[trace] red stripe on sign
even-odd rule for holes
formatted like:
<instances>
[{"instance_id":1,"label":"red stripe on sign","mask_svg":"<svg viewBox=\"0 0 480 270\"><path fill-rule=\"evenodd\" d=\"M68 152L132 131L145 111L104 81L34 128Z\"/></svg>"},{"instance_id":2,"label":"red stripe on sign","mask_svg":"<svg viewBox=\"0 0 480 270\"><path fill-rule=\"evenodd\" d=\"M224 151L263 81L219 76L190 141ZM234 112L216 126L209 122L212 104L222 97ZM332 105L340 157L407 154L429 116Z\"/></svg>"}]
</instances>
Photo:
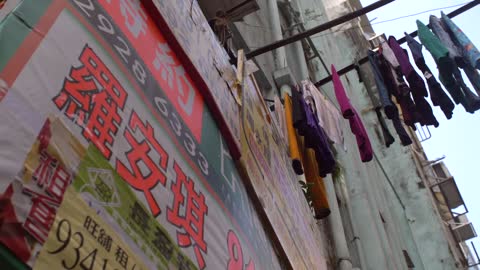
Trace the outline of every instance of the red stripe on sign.
<instances>
[{"instance_id":1,"label":"red stripe on sign","mask_svg":"<svg viewBox=\"0 0 480 270\"><path fill-rule=\"evenodd\" d=\"M170 49L169 44L146 11L141 5L136 5L140 2L99 0L100 5L107 11L117 26L127 38L152 74L155 80L164 91L166 95L188 127L198 142L201 142L204 102L202 96L197 89L196 84L190 77L191 69L188 67L184 67L177 57L177 49Z\"/></svg>"},{"instance_id":2,"label":"red stripe on sign","mask_svg":"<svg viewBox=\"0 0 480 270\"><path fill-rule=\"evenodd\" d=\"M40 44L48 31L52 26L58 16L65 6L63 1L57 0L53 0L47 10L42 16L35 27L35 31L31 31L17 50L6 66L0 74L0 78L4 79L8 86L12 86L15 80Z\"/></svg>"}]
</instances>

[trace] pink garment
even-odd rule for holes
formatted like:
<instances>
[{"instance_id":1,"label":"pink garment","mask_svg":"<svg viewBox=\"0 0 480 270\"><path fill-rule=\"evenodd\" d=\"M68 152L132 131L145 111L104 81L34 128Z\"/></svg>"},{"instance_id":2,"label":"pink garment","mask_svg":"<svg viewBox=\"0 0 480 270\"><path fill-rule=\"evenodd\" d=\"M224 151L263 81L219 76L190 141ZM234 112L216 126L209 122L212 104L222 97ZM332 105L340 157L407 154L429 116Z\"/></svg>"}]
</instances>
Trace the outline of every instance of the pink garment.
<instances>
[{"instance_id":1,"label":"pink garment","mask_svg":"<svg viewBox=\"0 0 480 270\"><path fill-rule=\"evenodd\" d=\"M365 162L371 161L373 157L373 152L371 144L367 133L361 119L356 111L351 104L340 79L333 64L331 67L332 79L337 100L340 106L341 111L344 118L349 120L351 131L355 135L361 158L362 161Z\"/></svg>"}]
</instances>

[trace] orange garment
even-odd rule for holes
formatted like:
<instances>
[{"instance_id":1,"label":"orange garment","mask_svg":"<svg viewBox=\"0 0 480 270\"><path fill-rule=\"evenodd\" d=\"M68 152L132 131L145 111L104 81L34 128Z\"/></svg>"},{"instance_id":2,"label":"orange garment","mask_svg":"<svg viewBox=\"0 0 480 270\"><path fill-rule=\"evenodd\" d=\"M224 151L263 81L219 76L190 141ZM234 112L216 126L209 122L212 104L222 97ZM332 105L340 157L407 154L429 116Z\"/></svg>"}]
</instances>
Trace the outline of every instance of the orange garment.
<instances>
[{"instance_id":1,"label":"orange garment","mask_svg":"<svg viewBox=\"0 0 480 270\"><path fill-rule=\"evenodd\" d=\"M285 117L287 133L290 156L292 160L292 166L296 174L300 175L304 173L303 172L301 161L301 155L298 144L295 129L293 125L292 106L292 101L290 96L286 93L284 93Z\"/></svg>"},{"instance_id":2,"label":"orange garment","mask_svg":"<svg viewBox=\"0 0 480 270\"><path fill-rule=\"evenodd\" d=\"M311 195L312 202L315 213L315 219L321 219L326 217L330 214L330 210L326 190L323 178L319 176L319 170L317 161L315 155L315 151L310 148L303 148L303 142L301 142L300 145L303 150L303 155L302 162L304 167L305 177L308 185L308 189Z\"/></svg>"}]
</instances>

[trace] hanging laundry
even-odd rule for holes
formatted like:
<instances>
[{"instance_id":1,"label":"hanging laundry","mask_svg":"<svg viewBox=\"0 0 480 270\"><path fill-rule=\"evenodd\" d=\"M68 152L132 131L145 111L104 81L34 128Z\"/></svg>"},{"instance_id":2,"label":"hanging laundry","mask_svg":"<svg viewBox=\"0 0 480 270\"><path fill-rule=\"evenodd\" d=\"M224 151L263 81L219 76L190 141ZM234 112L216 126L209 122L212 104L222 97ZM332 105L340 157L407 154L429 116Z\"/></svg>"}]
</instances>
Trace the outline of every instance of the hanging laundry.
<instances>
[{"instance_id":1,"label":"hanging laundry","mask_svg":"<svg viewBox=\"0 0 480 270\"><path fill-rule=\"evenodd\" d=\"M393 117L395 105L393 103L390 97L390 94L386 87L384 80L378 65L380 61L377 53L373 51L369 50L368 53L368 57L374 76L381 103L385 112L386 116L390 119Z\"/></svg>"},{"instance_id":2,"label":"hanging laundry","mask_svg":"<svg viewBox=\"0 0 480 270\"><path fill-rule=\"evenodd\" d=\"M397 59L393 51L388 44L387 41L382 40L381 44L380 42L380 46L382 53L382 54L385 58L390 64L394 69L396 69L400 67L400 64Z\"/></svg>"},{"instance_id":3,"label":"hanging laundry","mask_svg":"<svg viewBox=\"0 0 480 270\"><path fill-rule=\"evenodd\" d=\"M300 144L303 151L303 155L302 162L304 166L305 178L308 185L308 191L310 194L314 211L314 217L317 219L322 219L326 217L331 213L330 209L326 190L324 180L320 175L318 164L316 158L316 154L314 150L310 148L305 147L303 139Z\"/></svg>"},{"instance_id":4,"label":"hanging laundry","mask_svg":"<svg viewBox=\"0 0 480 270\"><path fill-rule=\"evenodd\" d=\"M305 138L305 148L311 148L315 151L316 159L318 164L320 177L324 177L328 174L333 172L336 162L333 153L330 148L330 144L324 130L319 126L317 117L313 113L312 108L315 104L308 105L302 95L298 90L293 90L292 93L293 115L293 124L295 128L297 128L299 135Z\"/></svg>"},{"instance_id":5,"label":"hanging laundry","mask_svg":"<svg viewBox=\"0 0 480 270\"><path fill-rule=\"evenodd\" d=\"M391 119L395 129L401 141L402 145L406 146L412 143L411 139L402 124L400 119L399 112L395 104L392 103L391 97L395 91L395 83L393 82L395 79L391 74L392 70L390 66L381 54L370 51L367 53L374 72L377 88L387 118ZM394 140L389 131L382 115L376 104L374 104L378 120L381 126L386 146L388 147ZM373 95L371 95L372 103L376 103L373 100ZM387 106L388 110L385 110L385 106Z\"/></svg>"},{"instance_id":6,"label":"hanging laundry","mask_svg":"<svg viewBox=\"0 0 480 270\"><path fill-rule=\"evenodd\" d=\"M463 66L465 63L462 56L463 56L462 51L452 40L443 23L440 19L433 15L431 15L429 19L430 24L430 28L431 28L433 32L439 39L447 49L449 52L449 57L456 62L458 66Z\"/></svg>"},{"instance_id":7,"label":"hanging laundry","mask_svg":"<svg viewBox=\"0 0 480 270\"><path fill-rule=\"evenodd\" d=\"M395 69L389 64L386 58L382 54L380 57L379 67L385 80L387 88L392 96L394 96L401 109L405 125L409 126L415 130L416 129L415 124L418 120L420 118L415 105L412 99L410 94L411 90L410 89L404 80L399 66ZM391 120L394 121L395 117Z\"/></svg>"},{"instance_id":8,"label":"hanging laundry","mask_svg":"<svg viewBox=\"0 0 480 270\"><path fill-rule=\"evenodd\" d=\"M466 106L468 112L474 113L476 111L480 109L480 97L474 94L466 84L463 78L460 70L456 64L453 60L451 60L451 64L450 69L451 67L453 76L459 86L462 90L464 94L464 100L465 108Z\"/></svg>"},{"instance_id":9,"label":"hanging laundry","mask_svg":"<svg viewBox=\"0 0 480 270\"><path fill-rule=\"evenodd\" d=\"M440 80L450 94L454 102L463 106L467 112L473 113L480 108L480 98L474 95L468 87L464 83L460 72L456 64L449 56L449 51L438 38L429 30L427 26L417 19L418 35L420 40L430 53L436 62L440 73Z\"/></svg>"},{"instance_id":10,"label":"hanging laundry","mask_svg":"<svg viewBox=\"0 0 480 270\"><path fill-rule=\"evenodd\" d=\"M333 103L328 100L326 96L321 93L313 83L309 80L303 80L302 84L304 91L305 99L310 96L312 97L315 105L314 108L314 114L316 114L319 120L319 125L323 128L329 139L342 148L345 149L343 130L341 123L341 116L338 110Z\"/></svg>"},{"instance_id":11,"label":"hanging laundry","mask_svg":"<svg viewBox=\"0 0 480 270\"><path fill-rule=\"evenodd\" d=\"M465 65L463 68L463 70L474 88L478 96L479 95L480 97L480 75L477 69L474 68L469 65Z\"/></svg>"},{"instance_id":12,"label":"hanging laundry","mask_svg":"<svg viewBox=\"0 0 480 270\"><path fill-rule=\"evenodd\" d=\"M448 31L455 40L454 40L458 45L462 47L463 51L463 55L471 66L475 68L480 69L480 53L476 47L461 29L447 16L441 11L441 19Z\"/></svg>"},{"instance_id":13,"label":"hanging laundry","mask_svg":"<svg viewBox=\"0 0 480 270\"><path fill-rule=\"evenodd\" d=\"M386 40L380 43L381 58L383 59L380 64L381 68L379 69L382 71L384 78L390 78L385 81L395 84L390 86L391 95L395 96L395 97L401 108L404 121L406 125L411 127L416 131L415 123L419 122L420 117L416 107L412 99L410 94L411 90L406 83L403 78L402 72L399 61L397 59L393 51ZM383 60L385 62L382 64Z\"/></svg>"},{"instance_id":14,"label":"hanging laundry","mask_svg":"<svg viewBox=\"0 0 480 270\"><path fill-rule=\"evenodd\" d=\"M357 143L362 161L365 162L371 161L373 157L373 152L371 144L368 135L362 122L356 111L352 106L343 86L338 74L333 64L331 67L332 79L337 100L340 106L341 111L344 118L349 120L350 126L352 132L356 137Z\"/></svg>"},{"instance_id":15,"label":"hanging laundry","mask_svg":"<svg viewBox=\"0 0 480 270\"><path fill-rule=\"evenodd\" d=\"M463 69L469 80L472 84L477 94L480 95L480 75L474 66L471 65L467 55L464 55L464 51L462 47L456 45L460 43L456 39L449 27L448 27L444 21L432 15L430 18L430 24L433 31L435 35L436 35L449 51L449 55L451 59L455 61L455 62L459 68Z\"/></svg>"},{"instance_id":16,"label":"hanging laundry","mask_svg":"<svg viewBox=\"0 0 480 270\"><path fill-rule=\"evenodd\" d=\"M292 100L290 96L286 93L284 93L285 117L289 149L290 158L292 159L292 165L294 172L298 175L303 175L303 170L301 162L301 158L298 144L296 136L296 132L293 123L293 111Z\"/></svg>"},{"instance_id":17,"label":"hanging laundry","mask_svg":"<svg viewBox=\"0 0 480 270\"><path fill-rule=\"evenodd\" d=\"M439 106L444 113L447 119L451 119L455 105L444 91L441 86L433 75L429 68L426 64L422 51L422 45L405 32L406 41L411 51L414 61L416 65L422 72L427 81L428 88L430 93L430 97L434 106Z\"/></svg>"},{"instance_id":18,"label":"hanging laundry","mask_svg":"<svg viewBox=\"0 0 480 270\"><path fill-rule=\"evenodd\" d=\"M388 42L400 64L401 69L403 74L408 82L411 90L412 96L416 106L417 110L421 116L419 120L421 125L432 125L438 128L439 124L434 115L432 109L430 105L425 99L428 95L427 89L423 80L414 69L410 62L407 54L405 50L401 48L394 36L389 36Z\"/></svg>"},{"instance_id":19,"label":"hanging laundry","mask_svg":"<svg viewBox=\"0 0 480 270\"><path fill-rule=\"evenodd\" d=\"M305 179L308 184L308 192L310 193L316 219L321 219L327 217L330 213L330 209L324 181L321 176L322 174L320 168L326 168L331 161L324 162L325 160L320 159L316 151L311 145L316 143L311 137L312 131L301 130L304 136L300 136L300 132L295 131L294 122L297 125L303 125L303 119L311 119L311 115L307 115L307 112L302 112L302 107L307 105L302 103L300 99L301 97L297 90L293 89L291 98L288 93L284 93L285 115L287 133L290 155L292 162L292 167L297 175L304 175ZM335 166L335 161L332 153L330 156ZM294 110L292 106L303 106ZM308 127L308 122L304 127ZM324 141L327 141L325 136ZM320 140L322 138L315 138Z\"/></svg>"},{"instance_id":20,"label":"hanging laundry","mask_svg":"<svg viewBox=\"0 0 480 270\"><path fill-rule=\"evenodd\" d=\"M383 117L381 111L381 107L376 107L375 110L377 117L377 118L379 121L380 127L382 131L383 136L385 145L387 148L392 144L396 141L395 140L391 134Z\"/></svg>"}]
</instances>

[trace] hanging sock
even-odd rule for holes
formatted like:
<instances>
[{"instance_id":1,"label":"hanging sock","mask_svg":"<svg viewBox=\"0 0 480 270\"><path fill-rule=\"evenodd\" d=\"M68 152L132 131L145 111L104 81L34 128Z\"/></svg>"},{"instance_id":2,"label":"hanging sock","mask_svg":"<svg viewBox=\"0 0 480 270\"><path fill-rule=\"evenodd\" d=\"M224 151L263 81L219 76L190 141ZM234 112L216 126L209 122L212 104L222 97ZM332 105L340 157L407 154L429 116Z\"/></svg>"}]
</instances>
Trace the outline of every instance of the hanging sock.
<instances>
[{"instance_id":1,"label":"hanging sock","mask_svg":"<svg viewBox=\"0 0 480 270\"><path fill-rule=\"evenodd\" d=\"M381 127L385 145L387 148L392 144L396 141L395 140L391 134L385 121L381 113L381 107L376 107L375 110L377 117L377 118L379 121L380 127Z\"/></svg>"},{"instance_id":2,"label":"hanging sock","mask_svg":"<svg viewBox=\"0 0 480 270\"><path fill-rule=\"evenodd\" d=\"M449 52L449 57L456 62L458 66L463 66L465 63L462 56L462 51L452 40L443 23L440 19L433 15L431 15L429 20L431 28L433 32L439 39L447 49Z\"/></svg>"},{"instance_id":3,"label":"hanging sock","mask_svg":"<svg viewBox=\"0 0 480 270\"><path fill-rule=\"evenodd\" d=\"M394 36L390 36L388 40L389 44L398 60L399 61L402 73L406 78L412 91L412 96L416 106L417 111L420 115L420 123L423 125L432 125L438 128L439 124L434 115L430 104L423 98L428 96L428 92L426 88L425 84L423 80L414 69L410 62L408 58L407 52L399 45Z\"/></svg>"},{"instance_id":4,"label":"hanging sock","mask_svg":"<svg viewBox=\"0 0 480 270\"><path fill-rule=\"evenodd\" d=\"M467 112L473 113L474 111L470 103L467 99L466 94L462 88L459 81L457 81L458 76L455 74L458 69L454 61L449 56L448 50L434 34L429 30L427 26L417 19L418 35L420 40L430 53L436 62L438 67L440 76L438 77L447 90L455 103L456 104L462 104Z\"/></svg>"},{"instance_id":5,"label":"hanging sock","mask_svg":"<svg viewBox=\"0 0 480 270\"><path fill-rule=\"evenodd\" d=\"M399 116L398 110L397 112L393 119L392 118L392 123L400 139L403 146L407 146L413 143L412 142L412 141L404 127Z\"/></svg>"},{"instance_id":6,"label":"hanging sock","mask_svg":"<svg viewBox=\"0 0 480 270\"><path fill-rule=\"evenodd\" d=\"M423 56L422 49L422 45L405 32L406 39L416 65L422 72L427 81L430 97L434 106L439 106L444 113L447 119L451 119L455 105L444 91L441 86L433 75L429 68L426 64Z\"/></svg>"},{"instance_id":7,"label":"hanging sock","mask_svg":"<svg viewBox=\"0 0 480 270\"><path fill-rule=\"evenodd\" d=\"M347 95L337 72L333 64L331 67L332 80L334 87L336 97L341 109L342 114L344 118L349 120L351 131L355 135L361 158L362 162L368 162L372 160L373 156L373 151L368 135L362 122L356 111L351 104L349 99Z\"/></svg>"},{"instance_id":8,"label":"hanging sock","mask_svg":"<svg viewBox=\"0 0 480 270\"><path fill-rule=\"evenodd\" d=\"M432 102L434 106L439 106L445 115L447 119L451 119L453 115L453 111L455 107L455 105L453 102L446 94L443 90L440 84L436 79L430 72L426 71L424 75L427 80L427 83L430 91L430 95Z\"/></svg>"},{"instance_id":9,"label":"hanging sock","mask_svg":"<svg viewBox=\"0 0 480 270\"><path fill-rule=\"evenodd\" d=\"M480 109L480 98L473 93L470 89L465 83L463 79L462 75L460 71L456 65L454 65L453 68L453 75L465 96L466 105L467 111L472 113Z\"/></svg>"},{"instance_id":10,"label":"hanging sock","mask_svg":"<svg viewBox=\"0 0 480 270\"><path fill-rule=\"evenodd\" d=\"M326 217L331 213L330 209L326 190L324 181L319 175L319 171L318 164L316 160L316 155L314 149L303 147L303 161L305 172L305 177L306 181L309 185L308 190L310 193L313 207L316 219L322 219Z\"/></svg>"},{"instance_id":11,"label":"hanging sock","mask_svg":"<svg viewBox=\"0 0 480 270\"><path fill-rule=\"evenodd\" d=\"M428 93L423 82L423 80L417 81L418 73L416 76L412 75L413 73L417 74L410 62L408 56L405 52L403 48L400 46L395 37L391 36L388 38L388 42L400 64L400 66L402 73L406 78L413 92L417 92L417 95L422 96L428 96ZM412 82L408 79L410 75L413 80Z\"/></svg>"},{"instance_id":12,"label":"hanging sock","mask_svg":"<svg viewBox=\"0 0 480 270\"><path fill-rule=\"evenodd\" d=\"M379 67L381 71L382 76L384 79L386 88L388 89L390 96L394 96L402 109L402 113L404 118L408 122L415 128L414 122L410 119L414 116L413 115L408 107L408 104L412 104L414 108L413 100L406 103L400 99L398 95L399 93L396 76L393 74L395 73L392 68L388 63L386 59L381 55L379 55ZM391 119L393 125L400 139L403 146L411 145L412 141L404 127L400 118L399 111L396 105L394 107L394 112ZM407 106L407 109L402 108Z\"/></svg>"},{"instance_id":13,"label":"hanging sock","mask_svg":"<svg viewBox=\"0 0 480 270\"><path fill-rule=\"evenodd\" d=\"M401 107L403 117L406 125L409 126L415 127L414 123L416 122L414 118L416 108L413 102L410 98L410 90L401 77L397 76L397 73L389 63L382 53L379 57L379 68L384 79L385 85L390 95L395 97L396 101ZM392 119L396 116L390 117L387 113L387 118ZM398 115L398 111L395 105L395 111ZM398 66L398 73L401 73Z\"/></svg>"},{"instance_id":14,"label":"hanging sock","mask_svg":"<svg viewBox=\"0 0 480 270\"><path fill-rule=\"evenodd\" d=\"M471 66L475 68L480 69L480 53L476 47L462 30L447 16L441 11L441 19L448 31L454 39L454 41L462 47L463 52L463 56L468 62Z\"/></svg>"},{"instance_id":15,"label":"hanging sock","mask_svg":"<svg viewBox=\"0 0 480 270\"><path fill-rule=\"evenodd\" d=\"M376 52L369 50L368 53L368 57L374 76L377 88L378 93L380 98L380 101L385 113L390 120L393 116L394 110L395 105L391 102L390 94L386 87L384 80L379 67L379 63L380 61L379 56Z\"/></svg>"},{"instance_id":16,"label":"hanging sock","mask_svg":"<svg viewBox=\"0 0 480 270\"><path fill-rule=\"evenodd\" d=\"M473 68L469 65L465 65L463 68L463 70L467 76L478 96L479 94L480 96L480 75L478 71L474 68Z\"/></svg>"}]
</instances>

